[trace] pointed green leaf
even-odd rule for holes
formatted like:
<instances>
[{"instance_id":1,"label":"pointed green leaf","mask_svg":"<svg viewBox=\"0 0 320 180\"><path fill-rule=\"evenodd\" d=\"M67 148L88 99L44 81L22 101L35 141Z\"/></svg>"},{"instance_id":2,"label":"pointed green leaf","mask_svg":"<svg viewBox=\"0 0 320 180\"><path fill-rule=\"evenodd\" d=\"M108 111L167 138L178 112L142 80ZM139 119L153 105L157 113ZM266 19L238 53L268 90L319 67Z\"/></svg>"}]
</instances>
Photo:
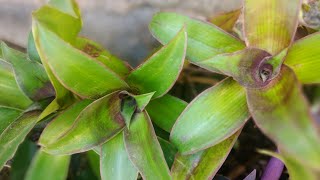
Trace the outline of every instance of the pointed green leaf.
<instances>
[{"instance_id":1,"label":"pointed green leaf","mask_svg":"<svg viewBox=\"0 0 320 180\"><path fill-rule=\"evenodd\" d=\"M75 44L74 43L75 47L82 51L99 61L119 75L119 76L124 77L128 75L131 69L131 67L126 63L115 56L113 55L102 47L103 46L89 39L81 37L77 37Z\"/></svg>"},{"instance_id":2,"label":"pointed green leaf","mask_svg":"<svg viewBox=\"0 0 320 180\"><path fill-rule=\"evenodd\" d=\"M3 165L9 160L13 157L19 145L22 143L26 136L36 124L39 113L38 111L32 111L26 113L22 115L8 126L1 134L0 137L0 169L2 169Z\"/></svg>"},{"instance_id":3,"label":"pointed green leaf","mask_svg":"<svg viewBox=\"0 0 320 180\"><path fill-rule=\"evenodd\" d=\"M173 37L185 24L188 37L187 52L187 59L193 62L198 62L202 60L207 59L213 56L224 53L228 53L243 49L246 46L242 42L214 25L192 19L188 17L173 13L156 13L153 17L151 22L149 28L154 37L158 39L162 44L167 44Z\"/></svg>"},{"instance_id":4,"label":"pointed green leaf","mask_svg":"<svg viewBox=\"0 0 320 180\"><path fill-rule=\"evenodd\" d=\"M320 33L316 33L299 40L296 42L289 48L288 53L285 60L285 64L292 68L297 76L297 77L300 82L308 84L313 83L320 83L320 77L319 73L320 63L320 45L319 47L320 41Z\"/></svg>"},{"instance_id":5,"label":"pointed green leaf","mask_svg":"<svg viewBox=\"0 0 320 180\"><path fill-rule=\"evenodd\" d=\"M215 25L228 32L232 32L233 28L241 13L241 9L238 9L228 12L216 15L210 18L209 21Z\"/></svg>"},{"instance_id":6,"label":"pointed green leaf","mask_svg":"<svg viewBox=\"0 0 320 180\"><path fill-rule=\"evenodd\" d=\"M0 105L3 106L11 107L20 109L24 109L28 107L32 102L27 96L25 96L18 86L15 79L14 73L11 66L6 62L0 60Z\"/></svg>"},{"instance_id":7,"label":"pointed green leaf","mask_svg":"<svg viewBox=\"0 0 320 180\"><path fill-rule=\"evenodd\" d=\"M125 149L123 133L119 133L118 135L109 141L102 145L101 152L101 157L100 161L101 165L101 176L102 180L106 180L110 179L115 180L136 180L138 175L138 172L130 160L127 153L126 149Z\"/></svg>"},{"instance_id":8,"label":"pointed green leaf","mask_svg":"<svg viewBox=\"0 0 320 180\"><path fill-rule=\"evenodd\" d=\"M133 115L137 108L137 104L135 98L130 95L126 92L120 94L125 97L121 97L122 101L121 102L121 114L124 119L125 122L128 129L130 127L130 123Z\"/></svg>"},{"instance_id":9,"label":"pointed green leaf","mask_svg":"<svg viewBox=\"0 0 320 180\"><path fill-rule=\"evenodd\" d=\"M90 166L92 170L98 179L99 177L100 179L100 155L93 150L91 150L86 153L86 154L89 161ZM100 151L100 148L99 149Z\"/></svg>"},{"instance_id":10,"label":"pointed green leaf","mask_svg":"<svg viewBox=\"0 0 320 180\"><path fill-rule=\"evenodd\" d=\"M174 146L173 144L166 140L160 137L157 137L160 144L162 150L164 154L164 156L169 168L171 168L171 167L173 164L177 150Z\"/></svg>"},{"instance_id":11,"label":"pointed green leaf","mask_svg":"<svg viewBox=\"0 0 320 180\"><path fill-rule=\"evenodd\" d=\"M27 54L30 60L35 61L39 63L41 63L41 60L36 48L36 47L33 36L32 32L30 32L28 36L27 52Z\"/></svg>"},{"instance_id":12,"label":"pointed green leaf","mask_svg":"<svg viewBox=\"0 0 320 180\"><path fill-rule=\"evenodd\" d=\"M72 14L65 13L63 9L59 9L58 5L54 5L54 3L51 3L51 4L43 6L32 14L33 22L33 23L36 21L40 23L51 31L55 33L61 38L66 41L71 43L75 41L75 39L80 31L82 26L82 22L80 18L81 17L77 17L70 15ZM35 34L34 33L33 36L37 44L37 40ZM60 0L62 4L64 2ZM63 5L59 7L63 8ZM37 47L38 51L39 53L39 49Z\"/></svg>"},{"instance_id":13,"label":"pointed green leaf","mask_svg":"<svg viewBox=\"0 0 320 180\"><path fill-rule=\"evenodd\" d=\"M22 112L21 110L5 107L0 107L0 133L1 135L3 131L15 120L16 120L17 116L18 118Z\"/></svg>"},{"instance_id":14,"label":"pointed green leaf","mask_svg":"<svg viewBox=\"0 0 320 180\"><path fill-rule=\"evenodd\" d=\"M238 135L240 134L241 130L236 132L236 133L225 140L214 146L194 154L188 155L184 155L178 154L175 159L171 172L174 180L191 179L212 179L213 177L222 165L227 157L237 139Z\"/></svg>"},{"instance_id":15,"label":"pointed green leaf","mask_svg":"<svg viewBox=\"0 0 320 180\"><path fill-rule=\"evenodd\" d=\"M202 93L190 103L178 119L173 128L170 137L171 142L176 146L181 154L189 154L208 148L221 142L233 134L244 125L250 116L248 110L246 102L245 89L236 82L230 78L228 78L213 87L208 89Z\"/></svg>"},{"instance_id":16,"label":"pointed green leaf","mask_svg":"<svg viewBox=\"0 0 320 180\"><path fill-rule=\"evenodd\" d=\"M11 166L10 175L10 180L20 180L24 179L26 173L31 163L33 157L37 150L37 145L33 142L29 141L31 140L26 139L19 147L12 160L13 161Z\"/></svg>"},{"instance_id":17,"label":"pointed green leaf","mask_svg":"<svg viewBox=\"0 0 320 180\"><path fill-rule=\"evenodd\" d=\"M244 30L245 38L247 46L252 47L259 48L264 50L274 55L278 53L282 50L289 46L294 36L298 23L298 16L301 4L301 0L258 0L260 1L252 0L244 0Z\"/></svg>"},{"instance_id":18,"label":"pointed green leaf","mask_svg":"<svg viewBox=\"0 0 320 180\"><path fill-rule=\"evenodd\" d=\"M162 151L159 143L156 136L151 122L148 115L145 111L140 113L136 113L131 123L130 129L124 129L124 136L125 146L129 155L130 160L131 160L140 173L143 179L161 179L165 180L172 179Z\"/></svg>"},{"instance_id":19,"label":"pointed green leaf","mask_svg":"<svg viewBox=\"0 0 320 180\"><path fill-rule=\"evenodd\" d=\"M178 33L169 43L154 54L144 63L136 69L132 71L126 79L130 86L136 89L141 93L146 93L155 92L154 98L160 97L169 91L177 79L182 69L184 61L186 48L186 35L185 28L182 28Z\"/></svg>"},{"instance_id":20,"label":"pointed green leaf","mask_svg":"<svg viewBox=\"0 0 320 180\"><path fill-rule=\"evenodd\" d=\"M60 11L64 13L68 14L76 18L80 18L80 11L78 6L75 0L50 0L48 4L54 7Z\"/></svg>"},{"instance_id":21,"label":"pointed green leaf","mask_svg":"<svg viewBox=\"0 0 320 180\"><path fill-rule=\"evenodd\" d=\"M164 130L168 132L170 132L174 124L183 110L187 107L187 103L173 96L169 95L164 95L163 97L152 100L147 106L146 109L153 123L160 127Z\"/></svg>"},{"instance_id":22,"label":"pointed green leaf","mask_svg":"<svg viewBox=\"0 0 320 180\"><path fill-rule=\"evenodd\" d=\"M27 96L36 101L43 99L54 96L55 94L54 90L44 69L42 65L37 62L27 59L26 55L20 52L10 48L4 43L2 41L1 46L2 50L3 58L12 65L15 73L15 77L17 81L19 86Z\"/></svg>"},{"instance_id":23,"label":"pointed green leaf","mask_svg":"<svg viewBox=\"0 0 320 180\"><path fill-rule=\"evenodd\" d=\"M119 98L118 92L116 92L105 96L95 101L88 106L79 114L77 118L72 125L60 138L53 142L47 144L43 144L43 150L51 154L70 154L87 151L98 145L102 144L113 137L121 131L125 125L124 120L120 113L121 100Z\"/></svg>"},{"instance_id":24,"label":"pointed green leaf","mask_svg":"<svg viewBox=\"0 0 320 180\"><path fill-rule=\"evenodd\" d=\"M68 131L72 126L81 111L91 103L92 103L92 100L85 100L78 102L73 105L67 109L65 110L48 124L42 133L39 140L39 144L42 145L50 144L56 141Z\"/></svg>"},{"instance_id":25,"label":"pointed green leaf","mask_svg":"<svg viewBox=\"0 0 320 180\"><path fill-rule=\"evenodd\" d=\"M97 98L119 89L124 89L128 88L127 84L115 73L94 59L71 46L66 42L61 39L55 34L38 23L34 21L33 26L34 35L42 61L46 61L54 74L64 86L73 92L81 96L91 98Z\"/></svg>"},{"instance_id":26,"label":"pointed green leaf","mask_svg":"<svg viewBox=\"0 0 320 180\"><path fill-rule=\"evenodd\" d=\"M136 101L137 105L137 108L141 111L143 111L147 105L148 105L152 98L155 92L152 92L150 93L138 95L135 95L134 97Z\"/></svg>"},{"instance_id":27,"label":"pointed green leaf","mask_svg":"<svg viewBox=\"0 0 320 180\"><path fill-rule=\"evenodd\" d=\"M66 179L68 172L68 168L70 160L70 156L69 155L61 156L56 156L48 154L41 150L39 150L35 156L30 166L26 175L26 180L44 180L42 179L51 180L62 180Z\"/></svg>"},{"instance_id":28,"label":"pointed green leaf","mask_svg":"<svg viewBox=\"0 0 320 180\"><path fill-rule=\"evenodd\" d=\"M275 142L280 150L295 158L305 165L320 170L320 136L315 123L310 114L307 102L306 101L302 94L300 85L297 80L293 71L286 66L282 66L282 69L279 75L266 86L259 89L247 89L247 96L250 112L259 128Z\"/></svg>"}]
</instances>

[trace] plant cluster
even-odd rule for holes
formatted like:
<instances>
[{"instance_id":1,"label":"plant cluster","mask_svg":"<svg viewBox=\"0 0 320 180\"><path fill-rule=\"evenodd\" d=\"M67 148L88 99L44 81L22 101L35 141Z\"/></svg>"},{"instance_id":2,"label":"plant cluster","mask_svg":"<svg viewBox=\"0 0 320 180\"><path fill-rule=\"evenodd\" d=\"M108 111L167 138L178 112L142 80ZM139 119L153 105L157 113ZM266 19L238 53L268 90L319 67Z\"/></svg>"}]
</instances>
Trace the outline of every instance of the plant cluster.
<instances>
[{"instance_id":1,"label":"plant cluster","mask_svg":"<svg viewBox=\"0 0 320 180\"><path fill-rule=\"evenodd\" d=\"M286 166L292 179L306 179L315 180L320 178L320 139L318 125L311 115L309 105L302 92L300 84L311 84L320 83L320 33L315 33L301 39L295 40L301 6L300 0L244 0L243 15L243 33L231 35L232 30L241 13L241 9L222 15L211 20L214 24L207 23L174 13L156 13L150 23L150 31L164 46L135 69L113 55L96 42L83 37L78 36L82 26L79 8L73 0L51 0L48 4L43 6L32 14L32 30L30 34L26 54L8 47L5 43L1 43L0 62L0 165L2 169L19 149L23 147L35 130L40 129L40 137L33 138L39 146L30 166L21 176L26 179L66 179L71 155L79 153L87 153L92 161L99 162L100 167L97 173L103 179L135 180L140 176L144 179L200 179L210 179L216 174L234 145L245 124L251 116L257 126L277 145L278 153L268 151L264 152L281 160ZM188 104L176 97L167 94L178 78L186 59L191 63L212 72L225 75L229 77L201 93ZM19 161L15 156L12 166Z\"/></svg>"}]
</instances>

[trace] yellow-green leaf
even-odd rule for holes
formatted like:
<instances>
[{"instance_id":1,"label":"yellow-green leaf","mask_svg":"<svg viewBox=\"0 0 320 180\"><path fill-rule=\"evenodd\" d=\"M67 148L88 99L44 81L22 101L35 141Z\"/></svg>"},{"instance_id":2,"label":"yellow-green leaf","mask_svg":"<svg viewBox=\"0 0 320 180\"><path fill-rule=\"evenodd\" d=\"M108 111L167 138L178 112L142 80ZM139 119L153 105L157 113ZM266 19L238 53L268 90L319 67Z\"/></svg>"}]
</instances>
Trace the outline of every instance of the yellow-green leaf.
<instances>
[{"instance_id":1,"label":"yellow-green leaf","mask_svg":"<svg viewBox=\"0 0 320 180\"><path fill-rule=\"evenodd\" d=\"M192 19L186 16L181 15L173 13L156 13L153 17L151 22L149 28L154 37L158 39L161 43L166 44L172 39L183 26L185 25L188 37L187 52L187 59L193 62L198 62L209 58L219 54L232 52L243 49L245 47L244 43L212 24L210 24L197 20Z\"/></svg>"},{"instance_id":2,"label":"yellow-green leaf","mask_svg":"<svg viewBox=\"0 0 320 180\"><path fill-rule=\"evenodd\" d=\"M185 28L182 28L178 33L169 43L154 54L144 63L131 72L126 79L129 85L141 93L146 93L155 92L153 98L161 97L162 96L169 91L177 79L182 69L184 62L186 47L186 43L187 39L186 35Z\"/></svg>"},{"instance_id":3,"label":"yellow-green leaf","mask_svg":"<svg viewBox=\"0 0 320 180\"><path fill-rule=\"evenodd\" d=\"M41 150L39 150L32 161L32 162L27 172L25 179L28 180L45 180L43 179L50 180L65 180L67 176L68 172L68 168L70 160L70 156L68 155L60 155L56 156L48 154Z\"/></svg>"},{"instance_id":4,"label":"yellow-green leaf","mask_svg":"<svg viewBox=\"0 0 320 180\"><path fill-rule=\"evenodd\" d=\"M194 154L189 155L185 155L177 154L172 168L171 170L172 176L174 180L191 179L197 180L198 179L212 179L213 177L222 165L232 148L237 139L238 135L240 134L241 130L236 132L236 133L225 140L214 146Z\"/></svg>"},{"instance_id":5,"label":"yellow-green leaf","mask_svg":"<svg viewBox=\"0 0 320 180\"><path fill-rule=\"evenodd\" d=\"M310 35L293 43L293 44L289 49L284 63L294 70L295 74L296 74L299 81L306 84L316 83L320 83L320 71L319 73L320 65L320 45L319 47L320 41L320 33L317 33Z\"/></svg>"},{"instance_id":6,"label":"yellow-green leaf","mask_svg":"<svg viewBox=\"0 0 320 180\"><path fill-rule=\"evenodd\" d=\"M172 129L170 137L171 142L176 146L181 154L189 154L208 148L221 142L233 134L244 125L244 124L248 119L250 115L246 103L245 89L236 82L230 78L228 78L213 87L208 89L196 97L187 107L180 116Z\"/></svg>"},{"instance_id":7,"label":"yellow-green leaf","mask_svg":"<svg viewBox=\"0 0 320 180\"><path fill-rule=\"evenodd\" d=\"M75 48L60 38L54 33L37 22L33 22L33 28L34 36L37 43L38 51L43 61L45 61L59 81L67 88L73 92L83 97L93 98L97 98L119 89L125 89L129 86L119 76L96 60Z\"/></svg>"},{"instance_id":8,"label":"yellow-green leaf","mask_svg":"<svg viewBox=\"0 0 320 180\"><path fill-rule=\"evenodd\" d=\"M252 47L263 49L273 55L280 53L280 51L288 47L293 39L298 23L298 16L301 4L301 0L244 0L244 30L245 38L247 46Z\"/></svg>"},{"instance_id":9,"label":"yellow-green leaf","mask_svg":"<svg viewBox=\"0 0 320 180\"><path fill-rule=\"evenodd\" d=\"M87 151L107 141L116 135L122 130L125 125L124 120L120 113L121 100L119 98L118 92L116 92L105 96L95 101L85 108L81 112L71 126L60 138L53 142L46 144L42 143L43 150L51 154L70 154Z\"/></svg>"},{"instance_id":10,"label":"yellow-green leaf","mask_svg":"<svg viewBox=\"0 0 320 180\"><path fill-rule=\"evenodd\" d=\"M215 25L228 32L232 32L233 28L241 13L241 9L237 9L232 11L220 14L214 16L209 18L209 21Z\"/></svg>"}]
</instances>

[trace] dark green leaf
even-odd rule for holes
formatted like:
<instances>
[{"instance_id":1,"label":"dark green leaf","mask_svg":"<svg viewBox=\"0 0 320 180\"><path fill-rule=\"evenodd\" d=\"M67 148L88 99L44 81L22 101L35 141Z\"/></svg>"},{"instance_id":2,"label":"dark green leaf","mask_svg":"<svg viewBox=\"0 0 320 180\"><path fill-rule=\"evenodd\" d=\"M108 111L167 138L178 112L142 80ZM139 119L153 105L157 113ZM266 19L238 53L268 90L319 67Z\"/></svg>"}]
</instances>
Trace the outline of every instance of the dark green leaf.
<instances>
[{"instance_id":1,"label":"dark green leaf","mask_svg":"<svg viewBox=\"0 0 320 180\"><path fill-rule=\"evenodd\" d=\"M170 138L172 143L177 147L180 153L185 154L189 154L208 148L221 142L233 134L243 126L250 116L246 102L245 89L229 77L217 85L206 90L193 100L179 117L172 130Z\"/></svg>"},{"instance_id":2,"label":"dark green leaf","mask_svg":"<svg viewBox=\"0 0 320 180\"><path fill-rule=\"evenodd\" d=\"M161 179L166 180L171 179L171 176L169 170L159 143L156 136L151 122L146 112L145 111L140 113L136 113L131 123L130 129L124 129L124 139L126 148L130 159L138 170L143 178L144 179L152 180L153 179Z\"/></svg>"},{"instance_id":3,"label":"dark green leaf","mask_svg":"<svg viewBox=\"0 0 320 180\"><path fill-rule=\"evenodd\" d=\"M10 48L5 44L1 43L2 52L3 54L3 58L12 65L15 73L15 77L18 83L18 84L25 94L33 100L38 101L50 97L54 96L55 94L54 90L44 69L42 65L37 62L29 60L26 55L20 52Z\"/></svg>"},{"instance_id":4,"label":"dark green leaf","mask_svg":"<svg viewBox=\"0 0 320 180\"><path fill-rule=\"evenodd\" d=\"M174 146L174 145L170 143L170 142L159 137L158 136L158 140L160 144L162 150L164 154L164 156L169 168L171 168L171 167L173 164L177 150Z\"/></svg>"},{"instance_id":5,"label":"dark green leaf","mask_svg":"<svg viewBox=\"0 0 320 180\"><path fill-rule=\"evenodd\" d=\"M96 176L96 177L100 179L100 155L95 152L96 151L91 150L86 153L87 155L88 160L92 170Z\"/></svg>"},{"instance_id":6,"label":"dark green leaf","mask_svg":"<svg viewBox=\"0 0 320 180\"><path fill-rule=\"evenodd\" d=\"M21 110L5 107L1 107L0 105L0 134L2 134L5 129L14 121L19 117L22 112Z\"/></svg>"},{"instance_id":7,"label":"dark green leaf","mask_svg":"<svg viewBox=\"0 0 320 180\"><path fill-rule=\"evenodd\" d=\"M30 60L35 61L39 63L41 63L41 60L36 48L36 47L33 36L32 32L30 32L28 38L27 50L27 54Z\"/></svg>"},{"instance_id":8,"label":"dark green leaf","mask_svg":"<svg viewBox=\"0 0 320 180\"><path fill-rule=\"evenodd\" d=\"M141 93L146 93L155 92L153 98L161 97L169 91L177 79L182 69L184 62L186 47L186 35L185 28L182 28L178 33L169 43L154 54L144 63L131 72L126 79L130 86L136 89Z\"/></svg>"}]
</instances>

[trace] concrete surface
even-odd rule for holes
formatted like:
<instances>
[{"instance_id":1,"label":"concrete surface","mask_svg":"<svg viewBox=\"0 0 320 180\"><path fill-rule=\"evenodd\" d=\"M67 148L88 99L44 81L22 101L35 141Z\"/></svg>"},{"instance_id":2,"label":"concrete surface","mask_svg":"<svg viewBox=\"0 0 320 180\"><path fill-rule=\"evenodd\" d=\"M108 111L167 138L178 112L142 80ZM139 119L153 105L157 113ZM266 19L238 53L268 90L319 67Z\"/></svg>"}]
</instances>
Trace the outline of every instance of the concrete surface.
<instances>
[{"instance_id":1,"label":"concrete surface","mask_svg":"<svg viewBox=\"0 0 320 180\"><path fill-rule=\"evenodd\" d=\"M81 9L84 25L83 31L80 33L83 35L97 41L102 44L114 54L135 65L149 55L155 46L156 41L149 32L148 28L148 24L153 14L159 11L175 11L202 19L209 16L225 11L232 10L241 6L241 0L153 0L77 0ZM0 39L6 40L21 46L25 47L27 40L27 35L30 29L31 23L31 12L47 2L44 0L0 0Z\"/></svg>"}]
</instances>

